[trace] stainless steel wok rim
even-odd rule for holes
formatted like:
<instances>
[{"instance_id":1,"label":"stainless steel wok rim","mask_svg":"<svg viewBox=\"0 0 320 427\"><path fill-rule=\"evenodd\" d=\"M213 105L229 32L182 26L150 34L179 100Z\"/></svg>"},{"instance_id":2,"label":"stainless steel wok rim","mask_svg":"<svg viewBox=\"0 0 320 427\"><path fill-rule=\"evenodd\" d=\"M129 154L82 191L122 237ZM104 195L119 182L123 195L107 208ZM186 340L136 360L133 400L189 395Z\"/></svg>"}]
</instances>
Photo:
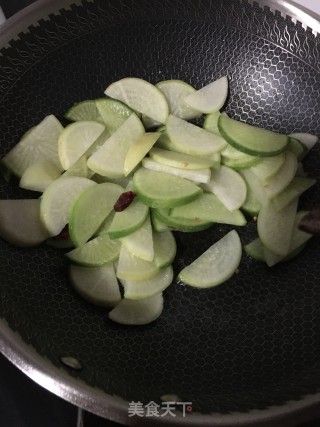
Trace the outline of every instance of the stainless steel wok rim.
<instances>
[{"instance_id":1,"label":"stainless steel wok rim","mask_svg":"<svg viewBox=\"0 0 320 427\"><path fill-rule=\"evenodd\" d=\"M155 426L171 425L196 426L194 425L224 427L243 426L252 427L261 425L275 427L279 425L284 426L285 421L291 420L308 421L319 412L320 393L307 395L298 401L290 401L281 406L273 406L263 410L255 410L245 413L236 413L224 414L214 413L206 415L197 413L193 413L184 417L180 416L172 417L148 418L128 417L128 402L119 397L109 395L99 389L90 386L68 374L66 370L57 368L47 359L38 354L31 346L26 344L19 335L10 328L4 319L0 319L0 352L23 373L42 387L76 406L100 416L125 425L134 426L154 425Z\"/></svg>"},{"instance_id":2,"label":"stainless steel wok rim","mask_svg":"<svg viewBox=\"0 0 320 427\"><path fill-rule=\"evenodd\" d=\"M66 370L58 368L35 351L31 346L26 344L19 335L10 328L5 319L0 319L0 352L21 371L38 384L54 394L79 407L100 416L125 425L177 425L192 426L196 425L224 427L269 425L274 427L278 425L285 426L284 421L293 420L301 422L310 420L314 416L319 414L320 393L305 396L297 401L289 401L280 406L274 406L261 410L255 410L245 413L236 413L224 414L214 413L207 415L193 413L187 416L164 417L148 419L133 417L128 417L128 402L119 397L108 395L104 391L90 386L68 374ZM59 9L68 9L70 4L82 4L81 0L38 0L6 21L0 28L0 48L4 47L13 39L18 38L21 32L27 32L29 27L44 16L59 13ZM320 35L320 16L289 0L248 0L249 3L258 3L262 8L267 7L273 12L280 12L282 16L288 16L294 22L300 22L305 29L309 28L315 36ZM85 0L89 2L94 0Z\"/></svg>"}]
</instances>

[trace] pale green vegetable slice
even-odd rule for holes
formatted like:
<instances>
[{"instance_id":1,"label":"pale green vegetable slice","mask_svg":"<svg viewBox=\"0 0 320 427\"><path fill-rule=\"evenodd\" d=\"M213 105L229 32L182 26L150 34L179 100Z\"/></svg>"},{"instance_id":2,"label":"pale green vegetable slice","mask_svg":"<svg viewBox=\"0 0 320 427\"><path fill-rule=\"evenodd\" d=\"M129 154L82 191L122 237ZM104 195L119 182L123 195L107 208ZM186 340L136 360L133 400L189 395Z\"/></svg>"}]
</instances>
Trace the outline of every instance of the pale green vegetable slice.
<instances>
[{"instance_id":1,"label":"pale green vegetable slice","mask_svg":"<svg viewBox=\"0 0 320 427\"><path fill-rule=\"evenodd\" d=\"M262 206L268 203L269 203L270 199L266 192L265 188L260 181L252 171L251 169L243 169L238 171L245 180L245 181L247 185L247 191L251 192L252 193L252 197L253 199L254 197L255 201L254 203L258 206L257 202Z\"/></svg>"},{"instance_id":2,"label":"pale green vegetable slice","mask_svg":"<svg viewBox=\"0 0 320 427\"><path fill-rule=\"evenodd\" d=\"M92 174L93 174L89 169L87 165L87 159L85 155L82 155L79 160L75 163L67 170L63 173L63 177L72 176L76 176L80 177L91 178Z\"/></svg>"},{"instance_id":3,"label":"pale green vegetable slice","mask_svg":"<svg viewBox=\"0 0 320 427\"><path fill-rule=\"evenodd\" d=\"M207 156L218 152L224 148L227 143L221 136L208 131L200 127L174 116L170 115L166 124L166 130L173 148L176 151L192 155Z\"/></svg>"},{"instance_id":4,"label":"pale green vegetable slice","mask_svg":"<svg viewBox=\"0 0 320 427\"><path fill-rule=\"evenodd\" d=\"M168 209L162 208L158 208L156 209L152 209L152 218L157 219L169 227L173 230L176 230L184 232L192 232L201 231L207 229L212 226L212 221L204 220L197 217L187 218L177 217L177 218L169 214L173 211Z\"/></svg>"},{"instance_id":5,"label":"pale green vegetable slice","mask_svg":"<svg viewBox=\"0 0 320 427\"><path fill-rule=\"evenodd\" d=\"M313 148L318 141L319 140L317 136L307 133L300 133L296 132L298 133L293 133L289 134L289 136L298 140L305 146L308 152Z\"/></svg>"},{"instance_id":6,"label":"pale green vegetable slice","mask_svg":"<svg viewBox=\"0 0 320 427\"><path fill-rule=\"evenodd\" d=\"M109 178L123 178L125 175L124 167L127 154L130 146L140 137L144 134L144 128L141 121L133 112L129 117L104 143L104 144L91 155L88 160L88 167L95 172Z\"/></svg>"},{"instance_id":7,"label":"pale green vegetable slice","mask_svg":"<svg viewBox=\"0 0 320 427\"><path fill-rule=\"evenodd\" d=\"M177 168L191 170L206 169L211 167L215 167L215 168L220 166L220 154L217 153L211 156L207 157L194 156L169 150L162 149L157 147L153 147L149 153L149 157L153 160L165 165L170 166Z\"/></svg>"},{"instance_id":8,"label":"pale green vegetable slice","mask_svg":"<svg viewBox=\"0 0 320 427\"><path fill-rule=\"evenodd\" d=\"M239 209L244 203L246 199L247 193L247 187L245 182L241 175L232 169L222 165L219 169L212 169L211 174L211 178L209 183L203 185L203 187L206 191L211 192L216 195L221 202L225 205L228 210L233 211Z\"/></svg>"},{"instance_id":9,"label":"pale green vegetable slice","mask_svg":"<svg viewBox=\"0 0 320 427\"><path fill-rule=\"evenodd\" d=\"M102 123L104 122L97 108L96 104L96 100L86 100L75 104L65 113L64 117L71 121L96 121Z\"/></svg>"},{"instance_id":10,"label":"pale green vegetable slice","mask_svg":"<svg viewBox=\"0 0 320 427\"><path fill-rule=\"evenodd\" d=\"M226 100L228 93L228 80L225 75L217 80L210 83L194 93L189 95L185 98L185 102L193 108L197 110L207 114L215 112L220 110L224 104Z\"/></svg>"},{"instance_id":11,"label":"pale green vegetable slice","mask_svg":"<svg viewBox=\"0 0 320 427\"><path fill-rule=\"evenodd\" d=\"M150 279L156 276L159 272L159 267L152 261L147 261L140 258L134 255L122 244L120 252L118 264L116 274L119 279L128 280L145 280Z\"/></svg>"},{"instance_id":12,"label":"pale green vegetable slice","mask_svg":"<svg viewBox=\"0 0 320 427\"><path fill-rule=\"evenodd\" d=\"M124 172L125 176L129 175L133 170L142 160L152 148L161 134L158 132L150 132L142 135L136 140L131 144L127 152L124 163Z\"/></svg>"},{"instance_id":13,"label":"pale green vegetable slice","mask_svg":"<svg viewBox=\"0 0 320 427\"><path fill-rule=\"evenodd\" d=\"M60 233L64 226L69 222L72 209L74 203L81 193L83 191L89 187L97 184L87 178L79 177L68 177L64 178L60 178L52 183L44 192L41 199L40 210L41 219L50 236L54 236Z\"/></svg>"},{"instance_id":14,"label":"pale green vegetable slice","mask_svg":"<svg viewBox=\"0 0 320 427\"><path fill-rule=\"evenodd\" d=\"M147 298L164 291L172 282L173 278L173 270L171 266L169 266L159 272L158 275L153 278L145 280L138 281L126 280L120 280L124 288L124 298L133 300Z\"/></svg>"},{"instance_id":15,"label":"pale green vegetable slice","mask_svg":"<svg viewBox=\"0 0 320 427\"><path fill-rule=\"evenodd\" d=\"M1 163L13 173L17 176L20 177L31 164L44 160L49 160L59 168L62 170L58 153L58 139L63 129L63 127L55 116L49 115L44 118L38 125L29 130L13 148L1 159Z\"/></svg>"},{"instance_id":16,"label":"pale green vegetable slice","mask_svg":"<svg viewBox=\"0 0 320 427\"><path fill-rule=\"evenodd\" d=\"M136 197L127 208L121 212L116 212L114 216L113 220L108 231L110 238L115 239L126 236L132 233L142 226L149 212L149 208L144 204ZM129 186L126 190L127 192L132 188Z\"/></svg>"},{"instance_id":17,"label":"pale green vegetable slice","mask_svg":"<svg viewBox=\"0 0 320 427\"><path fill-rule=\"evenodd\" d=\"M296 198L300 196L317 182L315 179L304 177L294 177L290 184L285 188L282 192L272 199L272 203L276 209L276 210L280 210L292 202Z\"/></svg>"},{"instance_id":18,"label":"pale green vegetable slice","mask_svg":"<svg viewBox=\"0 0 320 427\"><path fill-rule=\"evenodd\" d=\"M129 77L120 80L113 83L105 89L105 94L115 99L122 101L131 108L151 118L152 119L161 123L165 123L169 113L169 109L167 101L162 92L156 87L150 83L142 79Z\"/></svg>"},{"instance_id":19,"label":"pale green vegetable slice","mask_svg":"<svg viewBox=\"0 0 320 427\"><path fill-rule=\"evenodd\" d=\"M180 80L165 80L167 81L162 81L156 84L156 86L165 96L167 100L169 108L170 113L182 119L187 120L193 119L201 116L201 112L191 107L186 103L184 99L189 95L196 92L196 91L192 86L185 82Z\"/></svg>"},{"instance_id":20,"label":"pale green vegetable slice","mask_svg":"<svg viewBox=\"0 0 320 427\"><path fill-rule=\"evenodd\" d=\"M149 158L144 158L142 162L142 166L147 169L154 171L162 172L166 173L193 181L197 183L206 183L210 182L211 172L209 168L205 169L183 169L163 164Z\"/></svg>"},{"instance_id":21,"label":"pale green vegetable slice","mask_svg":"<svg viewBox=\"0 0 320 427\"><path fill-rule=\"evenodd\" d=\"M40 217L40 199L21 199L19 200L0 200L0 237L10 243L22 247L26 247L39 245L49 237L47 230L43 226Z\"/></svg>"},{"instance_id":22,"label":"pale green vegetable slice","mask_svg":"<svg viewBox=\"0 0 320 427\"><path fill-rule=\"evenodd\" d=\"M219 200L217 196L211 193L204 193L195 200L187 204L171 209L170 216L178 221L180 219L187 219L197 221L204 221L241 226L246 225L247 221L243 215L239 210L235 210L231 211L225 207L225 205Z\"/></svg>"},{"instance_id":23,"label":"pale green vegetable slice","mask_svg":"<svg viewBox=\"0 0 320 427\"><path fill-rule=\"evenodd\" d=\"M95 141L102 133L106 129L103 124L93 121L77 121L67 126L62 132L59 137L58 146L60 160L63 167L66 170L76 163L80 158Z\"/></svg>"},{"instance_id":24,"label":"pale green vegetable slice","mask_svg":"<svg viewBox=\"0 0 320 427\"><path fill-rule=\"evenodd\" d=\"M264 246L272 252L278 255L284 256L288 255L290 249L292 233L295 221L298 201L297 199L278 212L271 203L264 205L260 210L257 223L258 234Z\"/></svg>"},{"instance_id":25,"label":"pale green vegetable slice","mask_svg":"<svg viewBox=\"0 0 320 427\"><path fill-rule=\"evenodd\" d=\"M184 283L191 286L202 288L206 288L216 286L228 280L237 270L241 260L242 252L242 245L238 234L234 229L214 244L195 260L191 264L186 267L179 273L178 278Z\"/></svg>"},{"instance_id":26,"label":"pale green vegetable slice","mask_svg":"<svg viewBox=\"0 0 320 427\"><path fill-rule=\"evenodd\" d=\"M265 260L268 266L271 267L279 263L280 262L292 259L295 256L302 251L309 239L311 239L312 235L303 231L299 229L299 223L302 218L308 213L304 211L301 211L296 214L295 221L292 233L290 247L288 255L286 257L273 253L268 248L264 247L264 254Z\"/></svg>"},{"instance_id":27,"label":"pale green vegetable slice","mask_svg":"<svg viewBox=\"0 0 320 427\"><path fill-rule=\"evenodd\" d=\"M264 184L268 184L273 177L279 172L285 161L286 157L284 153L280 153L280 154L276 156L268 157L263 158L261 162L256 165L251 167L251 169L254 173L261 181Z\"/></svg>"},{"instance_id":28,"label":"pale green vegetable slice","mask_svg":"<svg viewBox=\"0 0 320 427\"><path fill-rule=\"evenodd\" d=\"M177 248L176 243L174 236L172 232L168 230L163 230L165 231L159 232L154 231L153 234L154 258L154 262L158 268L162 268L166 267L171 264L174 260L176 253Z\"/></svg>"},{"instance_id":29,"label":"pale green vegetable slice","mask_svg":"<svg viewBox=\"0 0 320 427\"><path fill-rule=\"evenodd\" d=\"M121 295L118 282L116 277L113 262L99 267L85 267L77 265L70 265L69 270L69 275L71 283L76 292L77 292L88 301L100 306L113 307L121 302Z\"/></svg>"},{"instance_id":30,"label":"pale green vegetable slice","mask_svg":"<svg viewBox=\"0 0 320 427\"><path fill-rule=\"evenodd\" d=\"M110 183L104 183L92 186L83 191L74 204L72 210L69 225L70 236L75 246L80 246L87 242L94 234L109 214L113 209L115 203L123 191L122 187L116 184Z\"/></svg>"},{"instance_id":31,"label":"pale green vegetable slice","mask_svg":"<svg viewBox=\"0 0 320 427\"><path fill-rule=\"evenodd\" d=\"M61 169L54 164L48 160L43 160L32 164L26 169L21 178L19 184L20 187L26 189L34 191L42 192L54 181L61 175Z\"/></svg>"},{"instance_id":32,"label":"pale green vegetable slice","mask_svg":"<svg viewBox=\"0 0 320 427\"><path fill-rule=\"evenodd\" d=\"M133 175L133 189L138 195L142 202L151 207L172 207L182 205L198 197L203 192L197 185L186 179L168 173L148 170L149 169L141 168Z\"/></svg>"},{"instance_id":33,"label":"pale green vegetable slice","mask_svg":"<svg viewBox=\"0 0 320 427\"><path fill-rule=\"evenodd\" d=\"M289 142L287 148L289 150L296 155L297 159L301 161L305 156L308 152L308 150L304 144L297 139L292 137L289 137Z\"/></svg>"},{"instance_id":34,"label":"pale green vegetable slice","mask_svg":"<svg viewBox=\"0 0 320 427\"><path fill-rule=\"evenodd\" d=\"M220 111L217 111L206 115L203 125L203 128L207 130L216 134L219 134L218 124L218 120L221 114Z\"/></svg>"},{"instance_id":35,"label":"pale green vegetable slice","mask_svg":"<svg viewBox=\"0 0 320 427\"><path fill-rule=\"evenodd\" d=\"M237 170L251 167L255 165L260 163L262 159L256 156L249 155L238 150L229 144L221 151L221 161L224 165L232 168Z\"/></svg>"},{"instance_id":36,"label":"pale green vegetable slice","mask_svg":"<svg viewBox=\"0 0 320 427\"><path fill-rule=\"evenodd\" d=\"M267 196L271 199L279 194L290 184L294 177L296 173L297 169L297 158L292 152L288 151L285 154L285 160L282 166L276 175L269 181L267 185L264 186Z\"/></svg>"},{"instance_id":37,"label":"pale green vegetable slice","mask_svg":"<svg viewBox=\"0 0 320 427\"><path fill-rule=\"evenodd\" d=\"M163 308L163 297L161 293L149 297L137 300L123 299L120 304L116 306L113 310L109 312L108 316L111 320L120 324L129 325L145 325L150 323L154 321L161 315Z\"/></svg>"},{"instance_id":38,"label":"pale green vegetable slice","mask_svg":"<svg viewBox=\"0 0 320 427\"><path fill-rule=\"evenodd\" d=\"M253 258L258 261L265 262L264 250L264 246L260 238L256 238L255 240L244 246L244 249L247 254Z\"/></svg>"},{"instance_id":39,"label":"pale green vegetable slice","mask_svg":"<svg viewBox=\"0 0 320 427\"><path fill-rule=\"evenodd\" d=\"M98 267L116 260L119 256L121 244L118 240L111 240L106 232L105 234L100 235L81 246L70 251L66 255L71 261L84 266L91 267Z\"/></svg>"},{"instance_id":40,"label":"pale green vegetable slice","mask_svg":"<svg viewBox=\"0 0 320 427\"><path fill-rule=\"evenodd\" d=\"M232 119L225 115L221 115L218 122L218 126L220 133L227 141L231 145L238 150L251 155L264 157L273 156L283 152L287 145L288 141L288 137L284 135L268 130L260 128Z\"/></svg>"},{"instance_id":41,"label":"pale green vegetable slice","mask_svg":"<svg viewBox=\"0 0 320 427\"><path fill-rule=\"evenodd\" d=\"M165 231L169 231L173 228L162 222L162 220L158 216L154 214L153 210L152 209L151 215L152 225L155 232L157 232L161 233Z\"/></svg>"},{"instance_id":42,"label":"pale green vegetable slice","mask_svg":"<svg viewBox=\"0 0 320 427\"><path fill-rule=\"evenodd\" d=\"M127 119L134 111L126 105L121 102L120 101L108 98L102 98L96 100L96 106L99 113L104 123L111 134L117 130Z\"/></svg>"},{"instance_id":43,"label":"pale green vegetable slice","mask_svg":"<svg viewBox=\"0 0 320 427\"><path fill-rule=\"evenodd\" d=\"M247 196L245 201L241 208L243 210L252 216L257 216L261 208L262 204L256 196L257 186L255 188L252 184L252 181L247 179L245 175L242 173L241 175L245 181L247 186ZM268 203L269 199L265 196L263 203L263 204ZM254 174L250 171L251 177ZM261 201L262 197L260 197Z\"/></svg>"},{"instance_id":44,"label":"pale green vegetable slice","mask_svg":"<svg viewBox=\"0 0 320 427\"><path fill-rule=\"evenodd\" d=\"M150 218L148 214L142 226L132 233L120 239L122 244L134 255L142 259L149 261L154 261L154 250L153 241L152 228Z\"/></svg>"}]
</instances>

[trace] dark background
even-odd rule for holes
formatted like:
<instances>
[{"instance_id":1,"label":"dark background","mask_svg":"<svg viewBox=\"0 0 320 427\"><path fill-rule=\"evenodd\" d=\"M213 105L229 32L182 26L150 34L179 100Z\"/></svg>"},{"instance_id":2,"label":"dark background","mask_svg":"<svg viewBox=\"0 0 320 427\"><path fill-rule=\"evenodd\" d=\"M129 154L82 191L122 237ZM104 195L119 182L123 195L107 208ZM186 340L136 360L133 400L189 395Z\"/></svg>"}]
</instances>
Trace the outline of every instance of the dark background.
<instances>
[{"instance_id":1,"label":"dark background","mask_svg":"<svg viewBox=\"0 0 320 427\"><path fill-rule=\"evenodd\" d=\"M77 408L52 394L36 384L17 369L0 354L0 427L67 427L76 426L77 420ZM32 3L35 0L0 0L0 4L4 13L7 18L13 15L14 13ZM119 425L85 412L84 419L84 427L114 427ZM320 418L310 423L299 426L300 427L320 427Z\"/></svg>"}]
</instances>

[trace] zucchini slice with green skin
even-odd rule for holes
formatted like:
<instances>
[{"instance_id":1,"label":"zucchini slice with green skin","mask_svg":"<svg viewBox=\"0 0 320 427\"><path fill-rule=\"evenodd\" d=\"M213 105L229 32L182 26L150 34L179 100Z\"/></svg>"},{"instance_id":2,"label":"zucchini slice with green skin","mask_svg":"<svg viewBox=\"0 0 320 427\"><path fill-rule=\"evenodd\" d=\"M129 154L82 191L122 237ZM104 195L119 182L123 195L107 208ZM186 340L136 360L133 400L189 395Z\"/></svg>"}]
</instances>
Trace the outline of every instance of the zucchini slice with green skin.
<instances>
[{"instance_id":1,"label":"zucchini slice with green skin","mask_svg":"<svg viewBox=\"0 0 320 427\"><path fill-rule=\"evenodd\" d=\"M95 304L96 305L108 307L113 307L121 302L121 295L118 282L116 277L113 263L109 263L100 267L86 267L75 265L70 265L69 270L69 275L70 281L75 291L85 299Z\"/></svg>"},{"instance_id":2,"label":"zucchini slice with green skin","mask_svg":"<svg viewBox=\"0 0 320 427\"><path fill-rule=\"evenodd\" d=\"M220 115L218 122L219 133L226 139L229 144L240 151L253 156L264 157L274 156L283 152L287 145L289 140L288 136L284 135L268 130L260 128L232 119L224 115Z\"/></svg>"},{"instance_id":3,"label":"zucchini slice with green skin","mask_svg":"<svg viewBox=\"0 0 320 427\"><path fill-rule=\"evenodd\" d=\"M81 246L67 253L66 256L74 263L89 267L98 267L116 260L119 256L121 244L119 240L111 240L106 232L93 239Z\"/></svg>"},{"instance_id":4,"label":"zucchini slice with green skin","mask_svg":"<svg viewBox=\"0 0 320 427\"><path fill-rule=\"evenodd\" d=\"M104 93L107 95L123 102L132 109L144 114L154 120L163 124L166 122L169 112L169 107L166 99L164 95L157 87L142 79L129 77L115 82L108 86Z\"/></svg>"},{"instance_id":5,"label":"zucchini slice with green skin","mask_svg":"<svg viewBox=\"0 0 320 427\"><path fill-rule=\"evenodd\" d=\"M144 168L140 168L135 173L133 177L133 188L143 203L150 207L163 207L168 208L182 205L197 198L202 193L202 189L190 181L185 179L168 173L149 170Z\"/></svg>"},{"instance_id":6,"label":"zucchini slice with green skin","mask_svg":"<svg viewBox=\"0 0 320 427\"><path fill-rule=\"evenodd\" d=\"M128 118L134 111L126 105L119 101L114 99L106 98L96 99L95 104L97 109L102 119L102 124L103 122L108 130L109 130L111 134L117 130Z\"/></svg>"},{"instance_id":7,"label":"zucchini slice with green skin","mask_svg":"<svg viewBox=\"0 0 320 427\"><path fill-rule=\"evenodd\" d=\"M76 200L84 190L97 184L89 179L81 177L71 177L63 177L58 179L48 186L42 195L40 206L40 213L41 219L50 236L55 236L59 234L66 224L68 224L70 219L73 206Z\"/></svg>"},{"instance_id":8,"label":"zucchini slice with green skin","mask_svg":"<svg viewBox=\"0 0 320 427\"><path fill-rule=\"evenodd\" d=\"M240 226L244 226L247 222L241 211L237 210L230 211L218 198L215 194L209 193L203 193L198 199L182 206L170 210L170 217L174 218L177 222L180 220L185 219L197 221L206 221L214 223L227 224Z\"/></svg>"},{"instance_id":9,"label":"zucchini slice with green skin","mask_svg":"<svg viewBox=\"0 0 320 427\"><path fill-rule=\"evenodd\" d=\"M154 222L157 219L169 227L174 230L185 232L190 232L201 231L207 229L212 226L212 222L205 220L201 220L198 218L176 218L170 215L170 209L159 208L157 209L152 209L152 217Z\"/></svg>"},{"instance_id":10,"label":"zucchini slice with green skin","mask_svg":"<svg viewBox=\"0 0 320 427\"><path fill-rule=\"evenodd\" d=\"M197 91L192 86L187 83L180 80L165 80L167 81L162 81L156 84L156 86L165 96L167 100L169 108L170 113L182 119L186 120L190 120L201 116L202 114L201 112L191 107L186 103L184 99L189 95Z\"/></svg>"},{"instance_id":11,"label":"zucchini slice with green skin","mask_svg":"<svg viewBox=\"0 0 320 427\"><path fill-rule=\"evenodd\" d=\"M134 232L142 226L147 217L149 210L150 209L137 198L135 198L128 207L124 210L120 212L116 212L113 219L111 224L108 230L109 237L112 239L117 239L128 235ZM128 191L128 188L125 190Z\"/></svg>"},{"instance_id":12,"label":"zucchini slice with green skin","mask_svg":"<svg viewBox=\"0 0 320 427\"><path fill-rule=\"evenodd\" d=\"M235 230L234 229L213 245L199 257L179 273L178 278L184 283L191 286L201 288L206 288L216 286L228 280L236 271L240 263L242 255L242 246L239 236Z\"/></svg>"},{"instance_id":13,"label":"zucchini slice with green skin","mask_svg":"<svg viewBox=\"0 0 320 427\"><path fill-rule=\"evenodd\" d=\"M217 153L225 147L227 143L221 136L208 131L200 127L174 116L170 115L168 118L166 125L166 131L168 134L173 150L191 155L206 156Z\"/></svg>"},{"instance_id":14,"label":"zucchini slice with green skin","mask_svg":"<svg viewBox=\"0 0 320 427\"><path fill-rule=\"evenodd\" d=\"M123 191L122 187L116 184L110 183L104 183L95 185L84 190L74 204L72 210L69 225L70 237L76 247L80 246L87 242L95 233L112 210L115 203Z\"/></svg>"},{"instance_id":15,"label":"zucchini slice with green skin","mask_svg":"<svg viewBox=\"0 0 320 427\"><path fill-rule=\"evenodd\" d=\"M288 150L289 150L294 153L299 161L303 159L308 152L308 150L306 146L299 140L293 137L289 137Z\"/></svg>"},{"instance_id":16,"label":"zucchini slice with green skin","mask_svg":"<svg viewBox=\"0 0 320 427\"><path fill-rule=\"evenodd\" d=\"M298 140L304 145L307 150L307 152L309 152L319 140L318 136L307 133L292 133L288 136Z\"/></svg>"},{"instance_id":17,"label":"zucchini slice with green skin","mask_svg":"<svg viewBox=\"0 0 320 427\"><path fill-rule=\"evenodd\" d=\"M250 155L242 152L228 144L221 152L221 161L224 165L232 168L236 170L247 168L249 168L258 164L262 161L262 158L255 156Z\"/></svg>"},{"instance_id":18,"label":"zucchini slice with green skin","mask_svg":"<svg viewBox=\"0 0 320 427\"><path fill-rule=\"evenodd\" d=\"M165 231L159 232L153 231L154 258L154 262L158 268L162 268L166 267L171 264L174 260L176 253L177 249L176 242L174 236L172 232L168 230L163 230Z\"/></svg>"},{"instance_id":19,"label":"zucchini slice with green skin","mask_svg":"<svg viewBox=\"0 0 320 427\"><path fill-rule=\"evenodd\" d=\"M96 105L96 100L86 100L75 104L65 113L64 117L71 121L84 121L82 120L96 121L102 123L104 122L100 114Z\"/></svg>"}]
</instances>

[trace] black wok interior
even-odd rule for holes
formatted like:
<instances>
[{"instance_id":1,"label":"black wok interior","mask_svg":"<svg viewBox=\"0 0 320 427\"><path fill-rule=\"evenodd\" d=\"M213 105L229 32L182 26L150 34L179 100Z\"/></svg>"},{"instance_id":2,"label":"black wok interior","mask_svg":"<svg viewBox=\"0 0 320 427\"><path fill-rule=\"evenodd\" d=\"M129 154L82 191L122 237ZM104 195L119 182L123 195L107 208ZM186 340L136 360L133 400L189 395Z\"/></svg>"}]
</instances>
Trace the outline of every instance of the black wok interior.
<instances>
[{"instance_id":1,"label":"black wok interior","mask_svg":"<svg viewBox=\"0 0 320 427\"><path fill-rule=\"evenodd\" d=\"M42 355L61 367L60 356L73 355L83 364L83 371L70 373L91 385L129 400L158 401L162 394L175 393L186 401L192 401L194 409L203 413L239 411L243 412L285 403L319 391L320 377L319 353L320 349L320 239L313 238L303 253L296 259L271 269L243 255L239 273L220 287L204 290L193 289L174 282L165 292L165 306L161 318L146 327L121 327L108 320L106 310L90 305L74 293L67 280L67 263L62 252L44 245L34 249L18 249L0 240L0 316ZM63 120L63 113L77 101L101 97L108 84L125 76L138 76L153 83L166 79L183 79L198 88L223 75L229 75L230 95L225 109L231 117L284 133L305 132L320 134L320 51L319 36L286 18L243 1L186 1L172 0L110 1L96 0L60 13L32 28L2 51L0 83L0 157L15 145L25 131L50 113ZM217 225L208 230L197 233L176 233L178 253L174 266L176 273L231 228ZM0 177L0 198L34 197L32 193L19 189L16 181L7 183ZM310 176L320 179L320 150L318 146L306 159L305 168ZM301 200L301 208L308 209L320 205L320 186L318 182ZM255 223L249 220L249 226L237 229L245 245L255 236Z\"/></svg>"}]
</instances>

